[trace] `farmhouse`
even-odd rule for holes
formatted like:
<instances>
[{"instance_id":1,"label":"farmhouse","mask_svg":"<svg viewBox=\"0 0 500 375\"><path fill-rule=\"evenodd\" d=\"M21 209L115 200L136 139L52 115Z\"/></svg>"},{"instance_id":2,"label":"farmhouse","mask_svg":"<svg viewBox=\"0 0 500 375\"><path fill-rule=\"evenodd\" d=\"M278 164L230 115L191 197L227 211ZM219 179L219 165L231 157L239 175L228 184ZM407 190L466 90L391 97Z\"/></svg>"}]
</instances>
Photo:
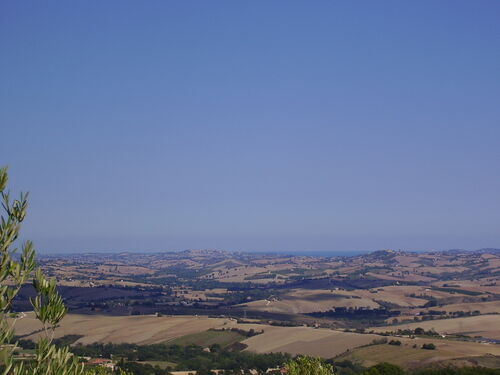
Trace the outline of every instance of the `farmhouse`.
<instances>
[{"instance_id":1,"label":"farmhouse","mask_svg":"<svg viewBox=\"0 0 500 375\"><path fill-rule=\"evenodd\" d=\"M101 366L107 368L108 368L114 371L116 367L114 363L111 359L103 358L93 358L95 359L91 359L85 364L95 366Z\"/></svg>"}]
</instances>

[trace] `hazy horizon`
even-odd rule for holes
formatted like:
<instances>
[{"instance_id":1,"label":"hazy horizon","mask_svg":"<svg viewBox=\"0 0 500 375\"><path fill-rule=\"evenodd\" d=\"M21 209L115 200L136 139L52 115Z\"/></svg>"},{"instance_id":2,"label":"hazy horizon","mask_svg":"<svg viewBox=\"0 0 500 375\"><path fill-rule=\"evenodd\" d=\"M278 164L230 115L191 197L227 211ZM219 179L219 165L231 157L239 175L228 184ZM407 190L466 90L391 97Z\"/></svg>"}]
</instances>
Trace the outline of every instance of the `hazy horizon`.
<instances>
[{"instance_id":1,"label":"hazy horizon","mask_svg":"<svg viewBox=\"0 0 500 375\"><path fill-rule=\"evenodd\" d=\"M142 249L130 250L119 250L121 249L109 250L104 249L100 250L66 251L57 251L53 252L45 251L39 251L40 255L66 255L97 254L119 254L123 253L130 254L150 254L173 253L181 253L187 251L220 251L228 253L261 254L273 254L284 255L301 256L305 255L310 256L353 256L388 250L412 253L442 252L451 251L463 251L470 252L488 250L500 250L496 248L465 249L461 248L447 249L422 249L418 250L398 249L376 249L354 250L337 250L333 251L327 250L315 250L311 249L291 251L283 250L252 250L230 249L204 248L191 248L189 249L152 249L146 250Z\"/></svg>"},{"instance_id":2,"label":"hazy horizon","mask_svg":"<svg viewBox=\"0 0 500 375\"><path fill-rule=\"evenodd\" d=\"M33 240L39 252L78 252L104 249L131 250L206 248L264 251L338 251L388 248L409 250L500 247L500 105L500 3L492 1L348 2L164 2L160 1L54 2L3 2L0 6L0 46L5 52L0 60L0 118L2 141L0 164L9 166L11 192L30 191L30 207L21 237Z\"/></svg>"}]
</instances>

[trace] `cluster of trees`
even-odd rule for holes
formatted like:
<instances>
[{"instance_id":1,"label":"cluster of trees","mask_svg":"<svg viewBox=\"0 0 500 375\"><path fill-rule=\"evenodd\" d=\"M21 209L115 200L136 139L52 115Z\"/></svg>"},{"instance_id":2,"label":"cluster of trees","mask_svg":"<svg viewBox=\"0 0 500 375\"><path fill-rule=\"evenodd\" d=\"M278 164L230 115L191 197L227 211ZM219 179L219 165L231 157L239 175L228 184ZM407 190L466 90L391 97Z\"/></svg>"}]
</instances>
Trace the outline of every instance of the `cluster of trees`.
<instances>
[{"instance_id":1,"label":"cluster of trees","mask_svg":"<svg viewBox=\"0 0 500 375\"><path fill-rule=\"evenodd\" d=\"M418 327L414 329L398 329L395 333L395 334L400 335L413 336L413 335L424 336L440 336L440 334L434 330L433 329L427 330L424 329L424 328ZM394 334L393 332L386 332L382 335L390 335Z\"/></svg>"},{"instance_id":2,"label":"cluster of trees","mask_svg":"<svg viewBox=\"0 0 500 375\"><path fill-rule=\"evenodd\" d=\"M223 331L227 330L238 333L239 334L245 337L251 337L264 333L264 330L256 331L255 329L251 328L250 330L246 331L245 330L233 327L234 328L223 328L219 329L213 328L209 330L214 331Z\"/></svg>"},{"instance_id":3,"label":"cluster of trees","mask_svg":"<svg viewBox=\"0 0 500 375\"><path fill-rule=\"evenodd\" d=\"M207 296L212 296L216 297L223 298L223 301L218 306L228 306L245 303L250 301L257 300L267 299L279 292L275 289L271 288L262 288L254 287L252 288L246 288L243 290L234 290L229 293L219 293L207 294Z\"/></svg>"},{"instance_id":4,"label":"cluster of trees","mask_svg":"<svg viewBox=\"0 0 500 375\"><path fill-rule=\"evenodd\" d=\"M437 310L433 310L431 309L424 313L427 315L436 315L438 316L445 315L448 313L445 311Z\"/></svg>"},{"instance_id":5,"label":"cluster of trees","mask_svg":"<svg viewBox=\"0 0 500 375\"><path fill-rule=\"evenodd\" d=\"M156 365L154 366L150 364L145 364L134 362L126 362L122 361L118 364L118 368L134 375L170 375L170 371L167 369L163 369Z\"/></svg>"},{"instance_id":6,"label":"cluster of trees","mask_svg":"<svg viewBox=\"0 0 500 375\"><path fill-rule=\"evenodd\" d=\"M268 324L272 326L287 327L295 327L302 326L302 323L301 323L297 321L293 321L275 320L272 320L268 321Z\"/></svg>"},{"instance_id":7,"label":"cluster of trees","mask_svg":"<svg viewBox=\"0 0 500 375\"><path fill-rule=\"evenodd\" d=\"M384 320L391 317L398 316L402 313L397 310L389 310L384 308L370 309L361 308L345 307L337 307L328 311L320 312L315 312L307 314L314 317L331 317L339 319L354 319L358 320L362 319L379 320Z\"/></svg>"},{"instance_id":8,"label":"cluster of trees","mask_svg":"<svg viewBox=\"0 0 500 375\"><path fill-rule=\"evenodd\" d=\"M281 365L287 375L334 375L335 373L333 366L329 363L318 358L303 356L301 356L294 359L290 359ZM133 362L119 364L120 368L126 369L135 375L167 375L169 374L168 370L163 370L157 366L153 366L149 364L142 364ZM244 370L232 369L222 371L222 375L251 375L250 371L247 369ZM197 375L215 375L215 373L209 369L201 369L197 371ZM268 375L278 375L282 372L278 369L267 372ZM267 370L258 370L260 374L265 374Z\"/></svg>"},{"instance_id":9,"label":"cluster of trees","mask_svg":"<svg viewBox=\"0 0 500 375\"><path fill-rule=\"evenodd\" d=\"M80 335L73 334L69 335L66 335L62 337L53 339L52 342L57 347L63 347L68 346L72 344L82 337L84 337ZM29 339L25 339L14 337L14 341L16 341L19 347L25 349L36 349L36 343Z\"/></svg>"},{"instance_id":10,"label":"cluster of trees","mask_svg":"<svg viewBox=\"0 0 500 375\"><path fill-rule=\"evenodd\" d=\"M424 321L427 320L442 319L462 317L472 316L476 316L481 314L480 310L468 311L460 311L462 310L457 311L449 312L437 310L428 310L427 312L423 313L419 316L415 316L414 319L416 321L420 320ZM437 302L434 304L434 300L429 302L424 306L428 307L433 306L437 306Z\"/></svg>"},{"instance_id":11,"label":"cluster of trees","mask_svg":"<svg viewBox=\"0 0 500 375\"><path fill-rule=\"evenodd\" d=\"M453 294L462 294L472 296L477 296L483 294L482 292L473 291L455 288L438 287L434 287L431 289L438 291L445 292Z\"/></svg>"},{"instance_id":12,"label":"cluster of trees","mask_svg":"<svg viewBox=\"0 0 500 375\"><path fill-rule=\"evenodd\" d=\"M291 358L288 354L275 353L269 354L261 354L223 350L217 343L211 346L210 351L206 351L203 347L195 345L189 345L185 346L161 344L144 345L128 344L105 344L96 343L89 345L76 345L70 349L77 356L103 357L106 358L125 358L128 362L143 361L166 361L176 363L175 370L195 370L218 369L238 370L253 369L264 370L282 365L285 362Z\"/></svg>"},{"instance_id":13,"label":"cluster of trees","mask_svg":"<svg viewBox=\"0 0 500 375\"><path fill-rule=\"evenodd\" d=\"M449 316L450 315L453 317L460 317L473 316L480 315L480 311L479 310L469 311L462 311L461 310L457 311L449 312Z\"/></svg>"},{"instance_id":14,"label":"cluster of trees","mask_svg":"<svg viewBox=\"0 0 500 375\"><path fill-rule=\"evenodd\" d=\"M380 363L365 370L361 372L361 375L405 375L405 371L400 367L396 365L384 362L385 363Z\"/></svg>"}]
</instances>

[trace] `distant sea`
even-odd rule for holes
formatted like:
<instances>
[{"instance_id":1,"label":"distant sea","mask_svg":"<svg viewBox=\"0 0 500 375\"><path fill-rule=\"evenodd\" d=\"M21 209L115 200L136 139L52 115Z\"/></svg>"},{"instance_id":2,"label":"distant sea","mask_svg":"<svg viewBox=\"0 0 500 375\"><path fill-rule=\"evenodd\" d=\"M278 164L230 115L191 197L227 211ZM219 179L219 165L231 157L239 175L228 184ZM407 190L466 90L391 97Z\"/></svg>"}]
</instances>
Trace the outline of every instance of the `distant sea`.
<instances>
[{"instance_id":1,"label":"distant sea","mask_svg":"<svg viewBox=\"0 0 500 375\"><path fill-rule=\"evenodd\" d=\"M317 251L313 250L293 251L281 251L277 250L263 251L226 250L230 253L232 252L264 255L280 255L303 256L326 257L343 257L356 256L369 253L376 250L363 250L341 251ZM64 252L63 251L57 252L42 251L41 254L48 256L70 256L86 254L118 254L122 253L141 254L157 254L166 252L169 253L180 253L187 250L179 250L165 250L157 251L159 250L145 251L121 250L103 250Z\"/></svg>"},{"instance_id":2,"label":"distant sea","mask_svg":"<svg viewBox=\"0 0 500 375\"><path fill-rule=\"evenodd\" d=\"M341 251L323 251L305 250L303 251L251 251L248 253L263 254L289 255L296 256L304 256L325 257L345 257L356 256L366 254L376 250L363 250Z\"/></svg>"}]
</instances>

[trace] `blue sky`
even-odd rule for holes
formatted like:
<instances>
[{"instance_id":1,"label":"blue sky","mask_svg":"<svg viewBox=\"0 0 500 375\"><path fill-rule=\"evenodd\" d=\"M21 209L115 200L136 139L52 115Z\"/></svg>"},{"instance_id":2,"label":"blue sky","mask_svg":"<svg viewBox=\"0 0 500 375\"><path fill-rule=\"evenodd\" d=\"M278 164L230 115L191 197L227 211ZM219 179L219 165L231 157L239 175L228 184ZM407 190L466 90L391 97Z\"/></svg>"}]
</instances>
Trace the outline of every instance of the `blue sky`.
<instances>
[{"instance_id":1,"label":"blue sky","mask_svg":"<svg viewBox=\"0 0 500 375\"><path fill-rule=\"evenodd\" d=\"M10 166L11 189L31 191L30 211L22 237L33 239L39 251L161 250L195 248L218 248L232 250L336 251L391 248L407 250L500 247L500 1L177 1L117 1L73 2L5 1L0 4L0 164Z\"/></svg>"}]
</instances>

